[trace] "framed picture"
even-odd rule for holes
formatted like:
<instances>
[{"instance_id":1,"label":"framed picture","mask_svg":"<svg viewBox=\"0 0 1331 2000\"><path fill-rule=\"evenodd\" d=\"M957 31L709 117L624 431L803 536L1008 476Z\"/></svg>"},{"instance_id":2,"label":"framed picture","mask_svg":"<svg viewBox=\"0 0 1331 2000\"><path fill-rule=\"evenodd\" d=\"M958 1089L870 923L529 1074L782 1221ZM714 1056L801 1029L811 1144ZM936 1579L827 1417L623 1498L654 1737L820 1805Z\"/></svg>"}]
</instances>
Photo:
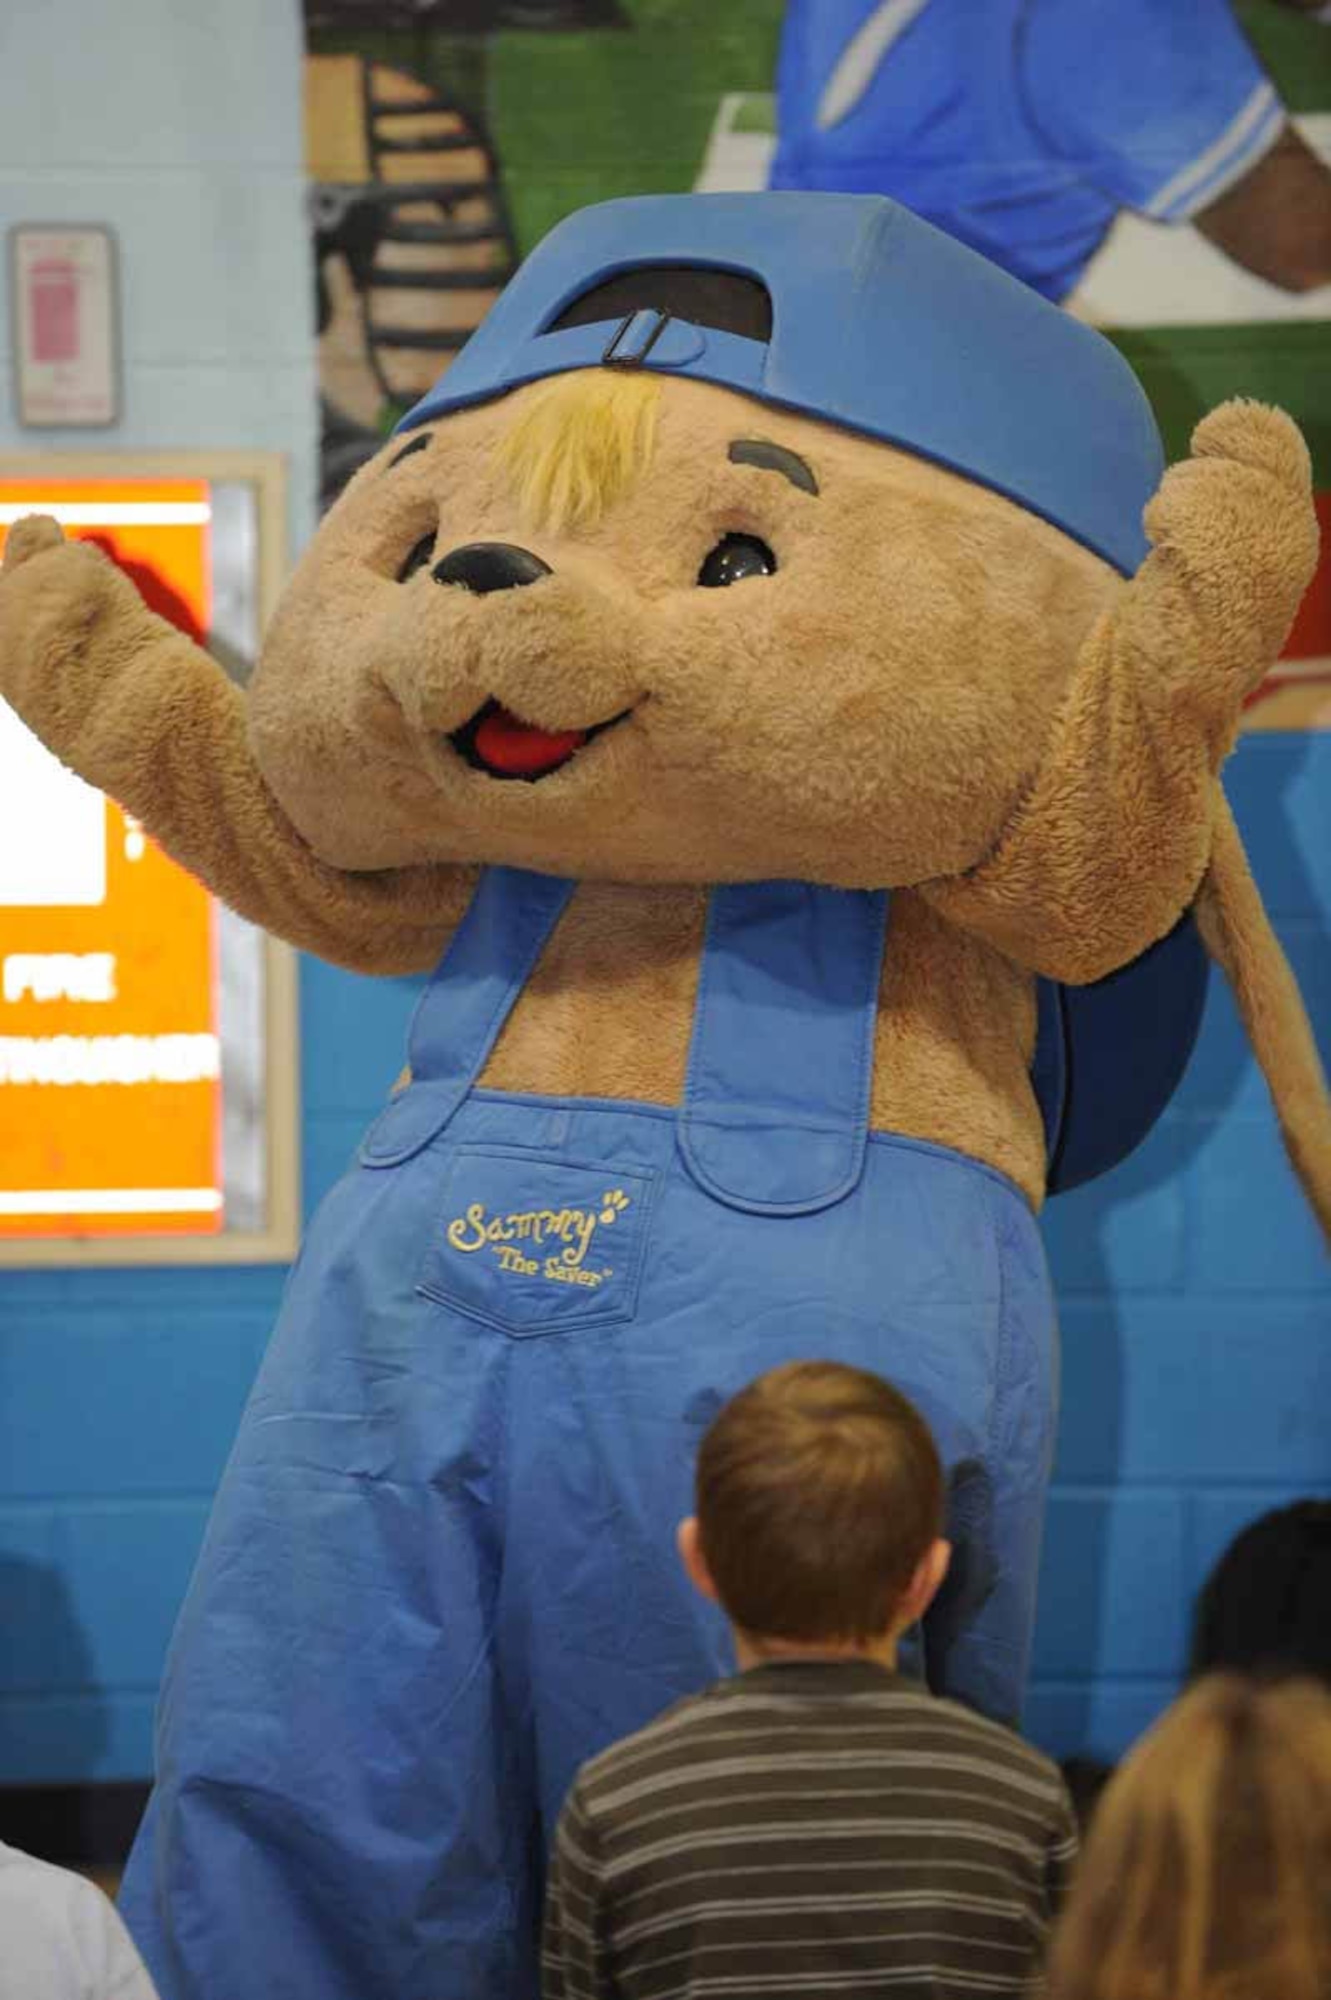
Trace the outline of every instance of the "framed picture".
<instances>
[{"instance_id":1,"label":"framed picture","mask_svg":"<svg viewBox=\"0 0 1331 2000\"><path fill-rule=\"evenodd\" d=\"M72 775L0 701L0 1265L287 1261L294 1253L298 1222L295 955L225 909L113 802ZM285 488L280 459L224 454L0 459L0 545L13 522L34 510L54 515L70 536L93 540L131 576L149 606L207 648L234 680L246 680L285 565Z\"/></svg>"},{"instance_id":2,"label":"framed picture","mask_svg":"<svg viewBox=\"0 0 1331 2000\"><path fill-rule=\"evenodd\" d=\"M118 293L115 241L106 227L20 225L9 231L10 281L16 409L20 424L33 427L103 428L116 423L120 413Z\"/></svg>"}]
</instances>

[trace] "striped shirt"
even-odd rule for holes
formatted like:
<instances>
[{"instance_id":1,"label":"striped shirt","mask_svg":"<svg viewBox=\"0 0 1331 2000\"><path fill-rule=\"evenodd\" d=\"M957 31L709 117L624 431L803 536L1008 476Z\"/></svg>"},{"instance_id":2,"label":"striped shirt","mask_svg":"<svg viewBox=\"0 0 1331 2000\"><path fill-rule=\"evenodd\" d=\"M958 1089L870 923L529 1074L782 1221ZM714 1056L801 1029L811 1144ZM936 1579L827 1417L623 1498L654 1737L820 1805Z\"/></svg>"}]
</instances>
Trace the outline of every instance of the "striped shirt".
<instances>
[{"instance_id":1,"label":"striped shirt","mask_svg":"<svg viewBox=\"0 0 1331 2000\"><path fill-rule=\"evenodd\" d=\"M1077 1849L1072 1807L1056 1767L1008 1731L869 1661L768 1662L690 1698L581 1768L561 1816L550 1869L544 1947L544 2000L820 2000L827 1996L891 1995L893 2000L1023 1994L1038 1980L1044 1941Z\"/></svg>"}]
</instances>

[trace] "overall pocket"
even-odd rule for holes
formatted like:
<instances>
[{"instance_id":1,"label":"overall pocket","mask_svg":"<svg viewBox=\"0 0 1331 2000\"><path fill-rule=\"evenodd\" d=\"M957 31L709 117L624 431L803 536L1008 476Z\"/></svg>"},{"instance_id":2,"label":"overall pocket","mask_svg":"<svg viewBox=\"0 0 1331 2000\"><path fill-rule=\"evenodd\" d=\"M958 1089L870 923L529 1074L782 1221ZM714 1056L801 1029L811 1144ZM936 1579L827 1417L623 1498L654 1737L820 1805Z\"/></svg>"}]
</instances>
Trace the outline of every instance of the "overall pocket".
<instances>
[{"instance_id":1,"label":"overall pocket","mask_svg":"<svg viewBox=\"0 0 1331 2000\"><path fill-rule=\"evenodd\" d=\"M515 1338L628 1321L635 1314L657 1175L506 1148L462 1146L450 1163L417 1290Z\"/></svg>"}]
</instances>

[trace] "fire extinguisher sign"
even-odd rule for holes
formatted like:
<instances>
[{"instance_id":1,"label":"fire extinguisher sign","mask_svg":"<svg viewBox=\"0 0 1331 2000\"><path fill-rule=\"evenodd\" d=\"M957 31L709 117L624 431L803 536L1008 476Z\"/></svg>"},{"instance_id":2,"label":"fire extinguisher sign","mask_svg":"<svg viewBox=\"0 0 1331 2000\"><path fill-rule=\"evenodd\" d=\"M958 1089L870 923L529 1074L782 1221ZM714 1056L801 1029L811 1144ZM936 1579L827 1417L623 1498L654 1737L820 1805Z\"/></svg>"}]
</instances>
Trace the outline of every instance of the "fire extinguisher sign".
<instances>
[{"instance_id":1,"label":"fire extinguisher sign","mask_svg":"<svg viewBox=\"0 0 1331 2000\"><path fill-rule=\"evenodd\" d=\"M115 246L111 232L104 228L23 225L10 231L10 263L16 403L19 422L30 427L100 428L113 424L118 418L117 301Z\"/></svg>"}]
</instances>

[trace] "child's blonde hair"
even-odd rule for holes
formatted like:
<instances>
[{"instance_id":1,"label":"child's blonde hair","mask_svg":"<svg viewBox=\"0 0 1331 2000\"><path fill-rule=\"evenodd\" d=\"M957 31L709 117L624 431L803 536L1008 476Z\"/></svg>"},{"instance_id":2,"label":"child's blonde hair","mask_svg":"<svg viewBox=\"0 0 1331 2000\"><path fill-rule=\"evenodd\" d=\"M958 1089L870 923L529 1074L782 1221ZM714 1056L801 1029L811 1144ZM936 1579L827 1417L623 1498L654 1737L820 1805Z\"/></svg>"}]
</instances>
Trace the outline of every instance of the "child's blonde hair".
<instances>
[{"instance_id":1,"label":"child's blonde hair","mask_svg":"<svg viewBox=\"0 0 1331 2000\"><path fill-rule=\"evenodd\" d=\"M660 390L659 380L647 375L599 369L578 371L551 379L534 392L504 441L500 458L516 490L525 517L534 525L556 533L571 527L594 525L614 501L642 476L652 458Z\"/></svg>"},{"instance_id":2,"label":"child's blonde hair","mask_svg":"<svg viewBox=\"0 0 1331 2000\"><path fill-rule=\"evenodd\" d=\"M1048 2000L1326 2000L1331 1990L1331 1696L1314 1682L1260 1683L1234 1675L1211 1675L1183 1696L1132 1753L1097 1805L1081 1869L1051 1953Z\"/></svg>"}]
</instances>

